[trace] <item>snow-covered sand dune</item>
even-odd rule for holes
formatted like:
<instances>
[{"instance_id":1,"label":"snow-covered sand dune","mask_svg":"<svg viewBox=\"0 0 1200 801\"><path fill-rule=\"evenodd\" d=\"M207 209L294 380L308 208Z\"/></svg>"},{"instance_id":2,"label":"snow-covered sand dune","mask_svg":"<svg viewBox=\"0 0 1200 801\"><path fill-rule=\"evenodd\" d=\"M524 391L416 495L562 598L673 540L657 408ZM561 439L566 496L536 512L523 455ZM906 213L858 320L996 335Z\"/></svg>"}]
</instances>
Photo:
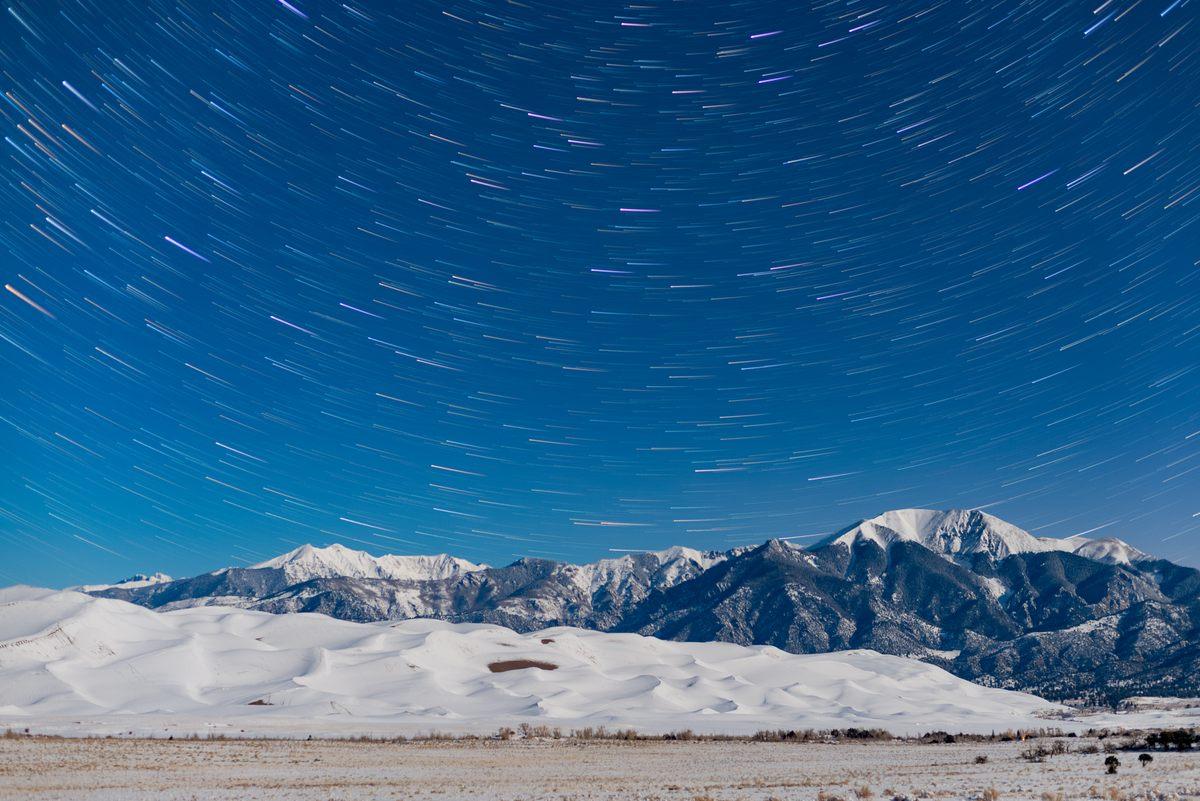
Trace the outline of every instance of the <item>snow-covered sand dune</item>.
<instances>
[{"instance_id":1,"label":"snow-covered sand dune","mask_svg":"<svg viewBox=\"0 0 1200 801\"><path fill-rule=\"evenodd\" d=\"M360 624L312 614L275 615L233 608L207 607L157 613L129 603L69 592L17 587L0 590L0 724L28 726L54 720L80 721L77 730L103 730L101 722L146 730L140 721L202 731L206 722L221 721L247 730L283 732L296 723L299 731L345 731L347 724L444 731L490 731L524 721L566 727L603 724L659 731L685 728L745 734L766 727L883 727L898 733L942 729L962 731L1041 725L1034 715L1055 705L1030 695L981 687L918 661L863 651L798 656L770 647L746 647L724 643L684 643L563 627L523 635L501 627L421 620Z\"/></svg>"}]
</instances>

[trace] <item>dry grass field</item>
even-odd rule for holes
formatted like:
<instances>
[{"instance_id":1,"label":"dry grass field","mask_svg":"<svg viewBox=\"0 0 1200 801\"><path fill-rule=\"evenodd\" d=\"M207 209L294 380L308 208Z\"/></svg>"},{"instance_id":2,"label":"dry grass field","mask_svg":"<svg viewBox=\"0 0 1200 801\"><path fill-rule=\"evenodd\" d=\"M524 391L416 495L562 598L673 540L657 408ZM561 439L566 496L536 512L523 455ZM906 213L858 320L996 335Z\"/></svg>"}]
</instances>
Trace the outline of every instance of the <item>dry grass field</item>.
<instances>
[{"instance_id":1,"label":"dry grass field","mask_svg":"<svg viewBox=\"0 0 1200 801\"><path fill-rule=\"evenodd\" d=\"M387 743L350 741L72 739L14 737L0 740L0 800L129 801L156 799L311 801L402 799L512 801L648 799L702 801L813 799L823 801L888 801L892 798L1061 801L1090 798L1126 801L1200 798L1200 754L1157 752L1148 768L1138 764L1136 753L1121 752L1119 773L1105 774L1105 753L1067 753L1037 764L1020 758L1021 743L928 745L892 742L816 743L613 741L472 741ZM1087 747L1087 741L1072 740L1071 748Z\"/></svg>"}]
</instances>

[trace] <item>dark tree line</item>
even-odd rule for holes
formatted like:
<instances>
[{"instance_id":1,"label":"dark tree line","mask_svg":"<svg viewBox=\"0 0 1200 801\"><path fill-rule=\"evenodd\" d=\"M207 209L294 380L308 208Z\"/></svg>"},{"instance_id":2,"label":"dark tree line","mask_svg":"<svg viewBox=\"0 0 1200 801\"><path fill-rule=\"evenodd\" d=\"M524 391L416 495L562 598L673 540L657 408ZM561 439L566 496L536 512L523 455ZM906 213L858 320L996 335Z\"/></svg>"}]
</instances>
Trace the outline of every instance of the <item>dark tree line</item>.
<instances>
[{"instance_id":1,"label":"dark tree line","mask_svg":"<svg viewBox=\"0 0 1200 801\"><path fill-rule=\"evenodd\" d=\"M1153 732L1146 735L1147 748L1168 750L1174 748L1180 751L1190 750L1199 739L1194 731L1186 729L1180 729L1171 731Z\"/></svg>"}]
</instances>

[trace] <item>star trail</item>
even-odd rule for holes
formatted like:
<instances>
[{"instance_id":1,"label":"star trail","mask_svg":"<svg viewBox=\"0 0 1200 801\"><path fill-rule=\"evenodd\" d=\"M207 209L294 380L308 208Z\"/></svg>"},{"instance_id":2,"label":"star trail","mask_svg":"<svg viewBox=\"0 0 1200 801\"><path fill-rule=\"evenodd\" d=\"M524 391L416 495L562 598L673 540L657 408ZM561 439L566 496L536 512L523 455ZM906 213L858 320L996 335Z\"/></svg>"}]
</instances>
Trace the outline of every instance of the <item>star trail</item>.
<instances>
[{"instance_id":1,"label":"star trail","mask_svg":"<svg viewBox=\"0 0 1200 801\"><path fill-rule=\"evenodd\" d=\"M520 555L589 560L615 550L669 546L727 548L779 536L806 539L892 507L980 507L1042 535L1115 535L1156 554L1194 564L1200 523L1200 47L1195 4L1182 0L915 2L429 2L17 0L0 11L0 242L5 256L0 277L0 579L59 585L153 569L182 574L260 559L304 542L339 542L377 552L446 552L496 564Z\"/></svg>"}]
</instances>

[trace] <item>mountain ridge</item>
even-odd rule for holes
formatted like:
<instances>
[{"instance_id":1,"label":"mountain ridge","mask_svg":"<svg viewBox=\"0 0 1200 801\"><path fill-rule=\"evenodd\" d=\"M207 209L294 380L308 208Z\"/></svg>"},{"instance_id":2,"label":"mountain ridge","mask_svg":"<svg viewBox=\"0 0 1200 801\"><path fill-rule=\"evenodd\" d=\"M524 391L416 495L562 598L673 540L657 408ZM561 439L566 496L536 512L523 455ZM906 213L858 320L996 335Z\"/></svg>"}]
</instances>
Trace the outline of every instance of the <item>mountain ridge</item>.
<instances>
[{"instance_id":1,"label":"mountain ridge","mask_svg":"<svg viewBox=\"0 0 1200 801\"><path fill-rule=\"evenodd\" d=\"M678 548L633 553L580 565L524 557L500 568L448 561L454 557L397 557L408 571L384 575L370 567L389 561L339 546L329 550L356 575L338 575L327 560L300 575L288 568L322 550L307 546L255 565L140 587L112 587L92 592L163 610L220 604L277 613L316 612L359 622L427 617L454 622L493 623L525 632L560 625L692 641L713 640L774 646L797 653L866 648L924 659L972 681L1059 698L1083 696L1112 700L1134 694L1197 694L1200 653L1187 645L1200 635L1200 572L1148 555L1117 539L1039 538L983 511L905 509L863 520L805 548L779 539L720 552ZM436 566L431 572L411 571L412 565Z\"/></svg>"},{"instance_id":2,"label":"mountain ridge","mask_svg":"<svg viewBox=\"0 0 1200 801\"><path fill-rule=\"evenodd\" d=\"M399 580L438 580L489 567L446 554L424 555L400 555L388 554L376 557L367 552L350 549L337 542L325 547L304 544L279 556L251 565L250 569L282 569L294 583L320 577L379 578Z\"/></svg>"},{"instance_id":3,"label":"mountain ridge","mask_svg":"<svg viewBox=\"0 0 1200 801\"><path fill-rule=\"evenodd\" d=\"M985 552L998 559L1016 553L1035 553L1053 551L1069 552L1099 561L1114 559L1126 562L1153 558L1115 537L1093 540L1077 535L1065 538L1037 537L1001 519L980 510L968 509L934 510L911 508L888 511L862 521L818 542L815 547L836 543L851 544L861 539L868 539L882 546L898 541L916 542L937 553L954 557Z\"/></svg>"}]
</instances>

